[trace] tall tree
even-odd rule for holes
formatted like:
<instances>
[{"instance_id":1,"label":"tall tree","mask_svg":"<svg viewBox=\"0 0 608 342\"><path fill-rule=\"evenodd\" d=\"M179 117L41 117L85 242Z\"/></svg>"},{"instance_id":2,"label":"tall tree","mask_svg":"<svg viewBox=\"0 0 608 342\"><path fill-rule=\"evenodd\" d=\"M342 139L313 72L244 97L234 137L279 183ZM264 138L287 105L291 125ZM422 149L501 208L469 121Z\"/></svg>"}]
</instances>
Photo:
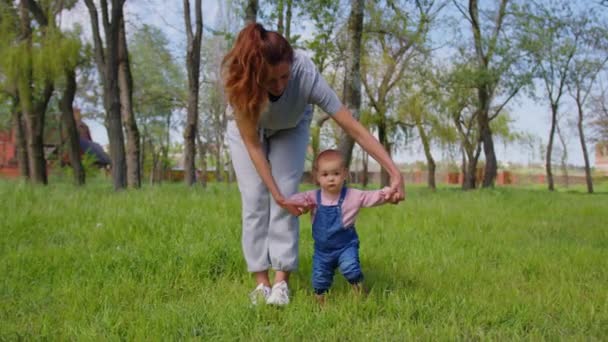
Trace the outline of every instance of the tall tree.
<instances>
[{"instance_id":1,"label":"tall tree","mask_svg":"<svg viewBox=\"0 0 608 342\"><path fill-rule=\"evenodd\" d=\"M451 71L443 75L444 81L439 83L443 94L442 105L446 113L453 123L459 135L462 155L462 163L461 167L463 175L462 190L468 190L475 189L477 185L477 165L481 150L481 141L477 121L477 115L480 113L476 109L475 93L476 85L473 77L471 77L474 67L467 63L462 62L453 66Z\"/></svg>"},{"instance_id":2,"label":"tall tree","mask_svg":"<svg viewBox=\"0 0 608 342\"><path fill-rule=\"evenodd\" d=\"M121 115L120 93L118 83L118 76L119 62L118 57L120 30L120 26L123 19L123 10L124 0L112 0L109 9L107 0L101 0L100 4L105 41L105 48L100 33L98 11L93 0L84 0L90 15L96 62L100 78L104 91L103 97L106 114L105 123L108 134L110 146L110 155L112 163L112 174L114 190L126 189L126 164L124 139Z\"/></svg>"},{"instance_id":3,"label":"tall tree","mask_svg":"<svg viewBox=\"0 0 608 342\"><path fill-rule=\"evenodd\" d=\"M439 65L433 65L428 57L427 62L420 64L419 69L411 73L408 81L400 87L399 116L412 123L418 134L427 163L427 184L430 189L435 190L436 186L435 174L437 165L431 148L436 144L443 145L452 143L456 141L456 132L446 112L447 103L445 97L449 92L444 85L450 83L443 80L445 72Z\"/></svg>"},{"instance_id":4,"label":"tall tree","mask_svg":"<svg viewBox=\"0 0 608 342\"><path fill-rule=\"evenodd\" d=\"M134 188L139 188L141 184L140 151L140 135L133 108L133 79L131 71L126 34L124 17L120 19L119 29L118 58L119 67L118 68L118 83L120 94L120 99L123 125L126 133L126 155L127 177L127 186Z\"/></svg>"},{"instance_id":5,"label":"tall tree","mask_svg":"<svg viewBox=\"0 0 608 342\"><path fill-rule=\"evenodd\" d=\"M64 70L65 83L65 87L59 103L62 114L62 120L68 136L68 153L71 166L73 170L74 182L77 185L85 185L85 171L82 164L80 151L81 152L79 136L74 115L73 103L77 88L75 66L70 67L67 64Z\"/></svg>"},{"instance_id":6,"label":"tall tree","mask_svg":"<svg viewBox=\"0 0 608 342\"><path fill-rule=\"evenodd\" d=\"M200 61L201 51L202 29L203 25L202 16L201 0L195 0L195 31L193 32L191 21L191 12L189 0L184 0L184 13L187 38L187 53L186 58L188 74L188 87L189 91L187 103L187 114L186 125L184 131L184 159L185 181L188 186L194 185L196 180L196 170L195 166L196 152L196 141L198 125L198 104L200 81Z\"/></svg>"},{"instance_id":7,"label":"tall tree","mask_svg":"<svg viewBox=\"0 0 608 342\"><path fill-rule=\"evenodd\" d=\"M551 122L546 153L545 166L549 191L554 191L554 181L552 169L552 158L558 115L563 96L567 90L566 86L569 74L574 62L574 58L583 40L583 32L575 30L577 18L573 10L569 4L565 2L560 4L544 3L533 3L524 7L521 25L525 30L524 48L532 54L538 67L536 75L541 81L546 92L547 99L550 105L551 117Z\"/></svg>"},{"instance_id":8,"label":"tall tree","mask_svg":"<svg viewBox=\"0 0 608 342\"><path fill-rule=\"evenodd\" d=\"M186 82L181 66L169 50L169 40L159 28L145 24L142 28L134 32L130 41L130 59L132 63L133 80L134 84L133 101L138 126L141 130L141 159L142 179L144 175L144 171L149 172L150 183L161 182L163 174L169 169L169 151L171 140L171 130L175 128L177 121L173 118L173 113L186 107L186 90L184 86ZM159 62L164 68L158 68Z\"/></svg>"},{"instance_id":9,"label":"tall tree","mask_svg":"<svg viewBox=\"0 0 608 342\"><path fill-rule=\"evenodd\" d=\"M22 178L27 180L30 176L28 162L27 146L25 138L25 134L24 119L21 110L21 104L19 103L18 88L17 82L19 74L15 65L14 61L21 59L19 56L19 45L23 35L20 31L21 25L18 4L12 1L4 1L0 3L0 48L4 53L0 55L0 97L8 110L6 114L10 113L11 116L3 119L7 129L10 125L15 135L17 164L18 162L19 173ZM4 114L4 111L0 111L0 115Z\"/></svg>"},{"instance_id":10,"label":"tall tree","mask_svg":"<svg viewBox=\"0 0 608 342\"><path fill-rule=\"evenodd\" d=\"M339 2L328 0L311 0L300 4L302 12L309 16L315 28L311 38L304 41L304 47L312 53L312 59L320 74L324 74L328 69L332 70L338 69L342 61L337 42L340 28L339 11ZM322 127L329 118L329 116L321 112L315 106L313 117L313 123L311 126L311 139L312 155L315 156L319 153Z\"/></svg>"},{"instance_id":11,"label":"tall tree","mask_svg":"<svg viewBox=\"0 0 608 342\"><path fill-rule=\"evenodd\" d=\"M84 52L79 36L82 28L77 24L73 31L61 32L62 43L56 52L62 65L62 77L57 83L57 87L61 94L58 104L61 114L61 123L67 137L67 147L70 164L73 170L74 184L80 186L85 184L86 175L81 158L80 135L77 127L73 105L77 90L77 84L76 75L77 69L85 65L88 57ZM75 5L75 1L57 1L58 8L56 12L60 13L63 8L68 9Z\"/></svg>"},{"instance_id":12,"label":"tall tree","mask_svg":"<svg viewBox=\"0 0 608 342\"><path fill-rule=\"evenodd\" d=\"M343 88L343 102L351 111L356 119L360 118L361 96L361 52L364 9L364 0L351 0L351 9L348 22L347 46ZM342 132L338 146L338 150L344 155L347 167L350 165L354 142L353 138Z\"/></svg>"},{"instance_id":13,"label":"tall tree","mask_svg":"<svg viewBox=\"0 0 608 342\"><path fill-rule=\"evenodd\" d=\"M398 120L391 97L397 89L407 68L412 66L412 62L423 57L420 51L423 51L430 25L443 5L432 1L416 1L413 8L407 8L408 1L382 1L367 4L370 17L368 27L364 29L363 41L366 46L366 53L362 62L362 81L368 100L375 112L373 122L378 134L378 139L390 155L393 149L391 138L397 137L400 131L407 131L406 125ZM389 176L385 169L381 171L381 185L387 185L389 181Z\"/></svg>"},{"instance_id":14,"label":"tall tree","mask_svg":"<svg viewBox=\"0 0 608 342\"><path fill-rule=\"evenodd\" d=\"M204 91L201 100L202 108L204 108L199 127L201 135L201 143L205 148L209 155L213 159L215 167L215 179L223 182L225 173L224 166L228 164L224 158L225 146L225 136L224 128L227 122L226 112L227 106L224 96L220 72L220 68L221 56L227 52L227 41L222 36L215 36L205 40L205 51L203 59L205 67L202 86Z\"/></svg>"},{"instance_id":15,"label":"tall tree","mask_svg":"<svg viewBox=\"0 0 608 342\"><path fill-rule=\"evenodd\" d=\"M474 62L475 68L473 76L477 92L476 119L485 157L485 168L483 182L483 187L492 187L496 178L498 165L495 152L491 126L491 121L497 117L505 107L529 81L527 68L521 68L519 64L522 59L518 49L514 47L511 34L505 31L510 27L509 14L514 6L513 2L509 0L500 0L496 9L488 15L480 14L480 6L478 0L469 0L466 8L456 0L452 0L454 4L470 24L474 49ZM494 101L499 99L503 102L494 106ZM489 18L489 23L484 23L484 18ZM505 93L500 99L501 92Z\"/></svg>"},{"instance_id":16,"label":"tall tree","mask_svg":"<svg viewBox=\"0 0 608 342\"><path fill-rule=\"evenodd\" d=\"M54 89L52 70L46 69L34 62L34 54L39 53L43 55L49 52L49 45L42 41L48 32L48 18L40 11L36 11L40 8L35 1L22 0L19 5L19 9L21 25L21 39L22 57L19 63L18 91L22 112L25 119L25 127L28 155L28 165L32 183L47 184L47 171L43 145L44 123L46 110ZM30 17L31 10L40 28L33 32ZM37 45L33 46L35 38ZM43 80L37 82L37 78Z\"/></svg>"},{"instance_id":17,"label":"tall tree","mask_svg":"<svg viewBox=\"0 0 608 342\"><path fill-rule=\"evenodd\" d=\"M594 115L591 123L594 133L595 140L604 143L608 142L608 89L602 79L600 79L596 92L595 91L590 100L590 106Z\"/></svg>"},{"instance_id":18,"label":"tall tree","mask_svg":"<svg viewBox=\"0 0 608 342\"><path fill-rule=\"evenodd\" d=\"M584 31L583 35L584 43L579 54L574 57L574 63L569 73L569 79L567 83L568 92L575 101L577 110L577 128L585 165L585 174L587 189L588 193L593 193L593 184L586 138L584 128L585 124L586 112L588 108L588 101L599 74L604 70L608 59L608 51L606 41L608 34L605 29L598 24L597 18L589 13L578 22L579 26L574 29Z\"/></svg>"}]
</instances>

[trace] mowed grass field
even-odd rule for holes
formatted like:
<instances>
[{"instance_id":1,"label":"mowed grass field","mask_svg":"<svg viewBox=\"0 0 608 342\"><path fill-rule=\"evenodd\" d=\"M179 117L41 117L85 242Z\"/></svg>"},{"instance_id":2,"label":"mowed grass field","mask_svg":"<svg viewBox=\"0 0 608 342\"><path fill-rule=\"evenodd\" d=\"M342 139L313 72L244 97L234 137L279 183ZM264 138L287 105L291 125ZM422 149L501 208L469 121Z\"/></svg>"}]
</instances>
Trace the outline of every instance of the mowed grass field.
<instances>
[{"instance_id":1,"label":"mowed grass field","mask_svg":"<svg viewBox=\"0 0 608 342\"><path fill-rule=\"evenodd\" d=\"M108 183L96 183L79 190L66 183L39 188L0 180L0 340L308 340L514 340L608 340L608 186L597 186L598 194L502 188L468 192L445 188L433 193L421 187L409 187L405 203L363 210L357 222L363 269L371 292L367 298L355 297L339 274L323 308L315 303L310 286L312 243L309 216L301 218L300 267L291 280L292 303L284 308L250 305L247 295L255 285L245 269L240 240L240 199L235 185L211 184L209 188L186 189L183 184L168 184L115 194Z\"/></svg>"}]
</instances>

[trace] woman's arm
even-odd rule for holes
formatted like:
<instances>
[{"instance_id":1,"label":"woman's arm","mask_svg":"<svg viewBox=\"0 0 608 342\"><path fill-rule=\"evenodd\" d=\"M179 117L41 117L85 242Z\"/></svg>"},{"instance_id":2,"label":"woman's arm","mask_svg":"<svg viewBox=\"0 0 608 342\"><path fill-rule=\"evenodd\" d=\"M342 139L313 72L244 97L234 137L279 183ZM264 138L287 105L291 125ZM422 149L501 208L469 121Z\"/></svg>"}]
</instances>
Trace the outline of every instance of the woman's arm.
<instances>
[{"instance_id":1,"label":"woman's arm","mask_svg":"<svg viewBox=\"0 0 608 342\"><path fill-rule=\"evenodd\" d=\"M284 198L279 189L272 175L270 165L263 150L255 125L251 126L252 124L244 120L236 120L238 129L254 166L260 177L268 189L274 200L282 207L287 210L293 215L298 216L302 214L305 208L303 208L298 204Z\"/></svg>"},{"instance_id":2,"label":"woman's arm","mask_svg":"<svg viewBox=\"0 0 608 342\"><path fill-rule=\"evenodd\" d=\"M390 200L393 204L403 200L405 196L404 181L401 173L384 148L376 138L362 125L358 121L354 119L348 107L342 106L340 110L332 117L344 130L348 134L389 173L391 181L390 185L392 196Z\"/></svg>"}]
</instances>

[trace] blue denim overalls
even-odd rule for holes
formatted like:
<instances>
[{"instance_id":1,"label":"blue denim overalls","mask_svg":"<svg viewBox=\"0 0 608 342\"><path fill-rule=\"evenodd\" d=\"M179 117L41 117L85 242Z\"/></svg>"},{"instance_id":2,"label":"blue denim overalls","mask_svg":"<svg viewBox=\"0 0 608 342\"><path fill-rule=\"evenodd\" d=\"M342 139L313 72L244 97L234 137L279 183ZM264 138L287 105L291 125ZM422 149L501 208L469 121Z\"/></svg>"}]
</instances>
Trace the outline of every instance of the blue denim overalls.
<instances>
[{"instance_id":1,"label":"blue denim overalls","mask_svg":"<svg viewBox=\"0 0 608 342\"><path fill-rule=\"evenodd\" d=\"M316 192L316 204L315 215L312 228L314 243L313 268L312 285L316 294L323 294L329 289L333 281L334 269L339 266L340 271L351 284L360 282L363 278L359 261L359 240L354 226L348 227L343 227L342 206L347 191L347 187L343 187L337 205L325 206L321 204L321 189Z\"/></svg>"}]
</instances>

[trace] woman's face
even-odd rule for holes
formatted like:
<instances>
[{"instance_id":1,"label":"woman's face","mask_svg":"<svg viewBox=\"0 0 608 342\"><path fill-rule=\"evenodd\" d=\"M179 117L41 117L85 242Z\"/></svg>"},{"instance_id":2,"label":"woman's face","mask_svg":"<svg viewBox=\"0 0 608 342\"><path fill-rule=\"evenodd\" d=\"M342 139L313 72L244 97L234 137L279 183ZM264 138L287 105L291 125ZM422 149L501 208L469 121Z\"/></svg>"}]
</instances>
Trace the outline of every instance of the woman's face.
<instances>
[{"instance_id":1,"label":"woman's face","mask_svg":"<svg viewBox=\"0 0 608 342\"><path fill-rule=\"evenodd\" d=\"M286 62L282 62L274 66L269 66L268 74L265 79L260 85L273 96L281 96L286 88L290 77L290 71L291 67L290 63Z\"/></svg>"}]
</instances>

